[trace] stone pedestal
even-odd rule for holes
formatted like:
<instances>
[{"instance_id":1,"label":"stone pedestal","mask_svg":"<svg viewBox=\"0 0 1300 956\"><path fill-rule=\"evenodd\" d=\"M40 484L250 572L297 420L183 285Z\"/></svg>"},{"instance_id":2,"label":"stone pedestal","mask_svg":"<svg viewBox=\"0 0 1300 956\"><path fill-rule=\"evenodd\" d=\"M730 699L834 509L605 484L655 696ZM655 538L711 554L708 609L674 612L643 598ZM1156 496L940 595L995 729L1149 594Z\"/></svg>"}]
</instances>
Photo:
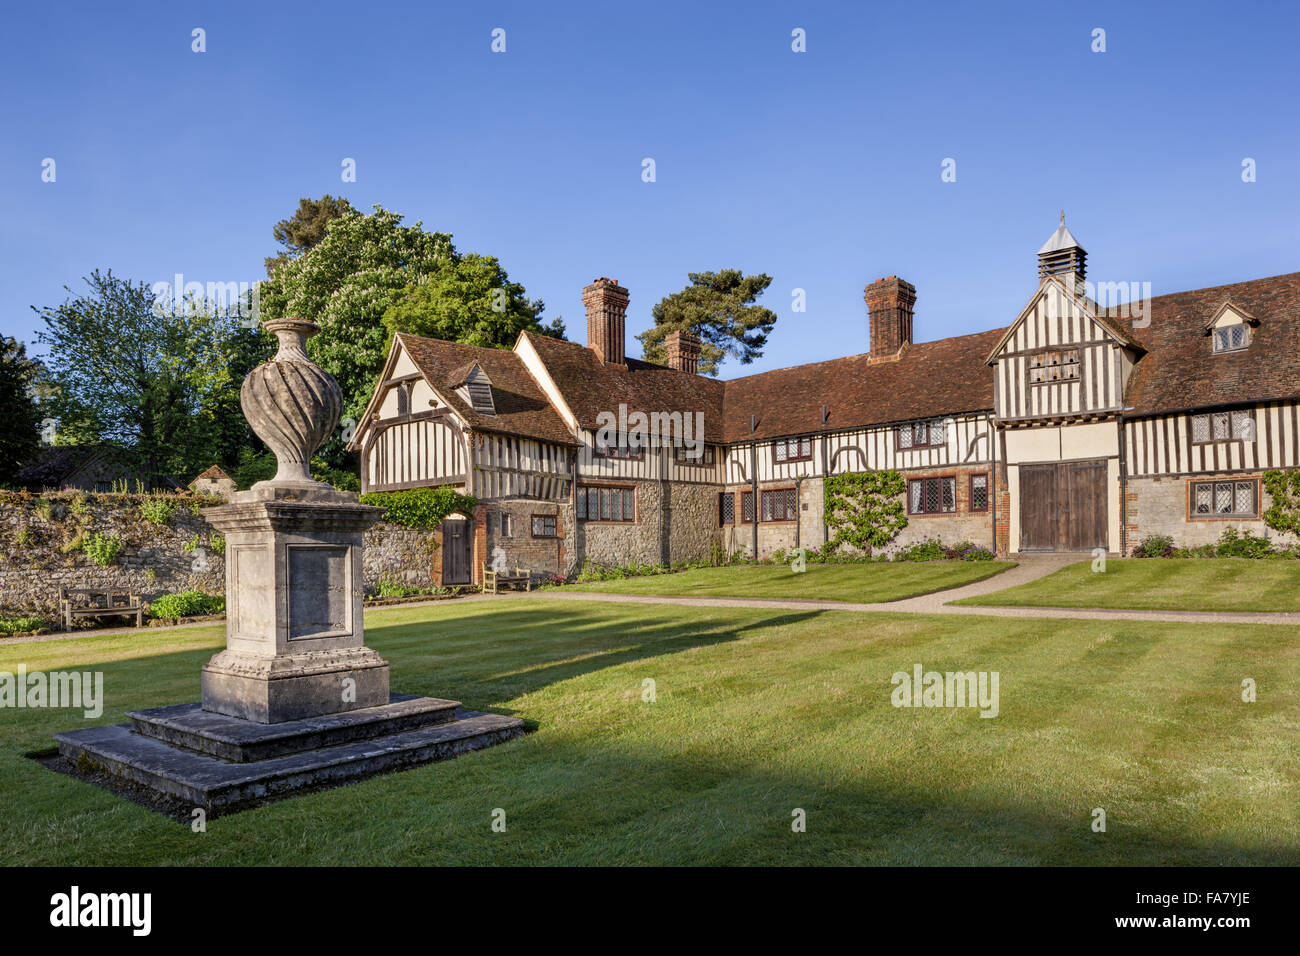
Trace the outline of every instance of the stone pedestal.
<instances>
[{"instance_id":1,"label":"stone pedestal","mask_svg":"<svg viewBox=\"0 0 1300 956\"><path fill-rule=\"evenodd\" d=\"M360 504L356 495L305 482L294 487L279 482L234 495L227 505L205 510L205 518L226 536L227 645L202 670L202 707L206 711L268 724L379 706L389 701L389 665L364 643L362 603L362 541L364 530L377 521L383 510Z\"/></svg>"}]
</instances>

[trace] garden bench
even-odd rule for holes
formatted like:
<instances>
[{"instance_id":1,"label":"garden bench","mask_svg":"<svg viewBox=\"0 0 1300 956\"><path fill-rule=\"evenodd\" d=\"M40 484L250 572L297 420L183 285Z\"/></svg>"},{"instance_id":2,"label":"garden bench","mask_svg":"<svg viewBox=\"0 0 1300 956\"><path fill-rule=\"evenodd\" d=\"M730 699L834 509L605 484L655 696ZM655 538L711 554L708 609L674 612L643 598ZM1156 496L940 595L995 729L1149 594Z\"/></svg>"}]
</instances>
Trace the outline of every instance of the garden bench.
<instances>
[{"instance_id":1,"label":"garden bench","mask_svg":"<svg viewBox=\"0 0 1300 956\"><path fill-rule=\"evenodd\" d=\"M497 594L501 586L523 584L526 591L531 591L531 569L515 567L512 572L493 570L490 566L483 564L483 585L484 593Z\"/></svg>"},{"instance_id":2,"label":"garden bench","mask_svg":"<svg viewBox=\"0 0 1300 956\"><path fill-rule=\"evenodd\" d=\"M143 603L141 597L122 589L67 588L60 587L60 607L64 629L71 629L74 618L87 617L136 616L135 627L143 626Z\"/></svg>"}]
</instances>

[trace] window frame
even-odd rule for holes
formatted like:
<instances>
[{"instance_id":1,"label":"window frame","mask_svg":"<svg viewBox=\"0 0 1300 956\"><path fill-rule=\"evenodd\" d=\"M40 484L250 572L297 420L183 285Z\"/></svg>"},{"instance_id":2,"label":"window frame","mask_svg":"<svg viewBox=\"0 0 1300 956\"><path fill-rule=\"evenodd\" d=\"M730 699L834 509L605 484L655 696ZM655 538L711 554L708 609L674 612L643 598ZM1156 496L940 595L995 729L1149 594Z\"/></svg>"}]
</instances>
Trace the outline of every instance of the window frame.
<instances>
[{"instance_id":1,"label":"window frame","mask_svg":"<svg viewBox=\"0 0 1300 956\"><path fill-rule=\"evenodd\" d=\"M968 513L975 514L983 514L989 512L990 494L989 472L969 473L968 480ZM975 507L975 481L978 477L984 479L984 506L979 508Z\"/></svg>"},{"instance_id":2,"label":"window frame","mask_svg":"<svg viewBox=\"0 0 1300 956\"><path fill-rule=\"evenodd\" d=\"M813 441L812 436L797 436L773 440L770 447L773 463L778 465L813 460ZM785 457L778 457L777 447L785 446ZM791 456L790 451L791 443L795 447L797 454ZM801 450L806 442L808 450L805 455Z\"/></svg>"},{"instance_id":3,"label":"window frame","mask_svg":"<svg viewBox=\"0 0 1300 956\"><path fill-rule=\"evenodd\" d=\"M639 523L638 507L636 497L636 486L631 484L586 483L579 482L575 496L574 518L585 524L607 524L626 525ZM610 517L590 517L590 493L595 492L599 511L603 512L604 499L600 496L602 491L609 493L620 492L620 514L624 515L629 493L632 507L632 517L613 518L612 498L610 499L611 507L609 511ZM579 509L579 501L584 503Z\"/></svg>"},{"instance_id":4,"label":"window frame","mask_svg":"<svg viewBox=\"0 0 1300 956\"><path fill-rule=\"evenodd\" d=\"M907 479L907 487L905 492L907 499L907 515L916 517L949 516L958 514L956 487L956 474L936 475ZM923 506L925 501L925 493L924 484L928 481L940 481L939 501L942 508L944 482L951 482L953 510L925 511L912 511L912 483L922 483L921 501Z\"/></svg>"},{"instance_id":5,"label":"window frame","mask_svg":"<svg viewBox=\"0 0 1300 956\"><path fill-rule=\"evenodd\" d=\"M601 444L596 433L593 433L591 449L593 458L612 460L639 461L644 460L646 452L645 444L638 443L634 454L630 445L626 441L626 435L619 436L621 442L614 447L615 453L609 453L609 447Z\"/></svg>"},{"instance_id":6,"label":"window frame","mask_svg":"<svg viewBox=\"0 0 1300 956\"><path fill-rule=\"evenodd\" d=\"M947 442L947 430L945 419L941 418L920 419L902 423L894 427L895 445L895 451L905 451L944 447ZM901 440L904 428L912 434L911 444L904 445ZM920 444L916 440L917 429L924 427L926 440ZM936 424L940 425L941 436L938 441L934 440Z\"/></svg>"},{"instance_id":7,"label":"window frame","mask_svg":"<svg viewBox=\"0 0 1300 956\"><path fill-rule=\"evenodd\" d=\"M754 496L752 491L746 490L740 491L740 525L754 524L757 517L757 512L754 506ZM745 518L745 503L747 499L750 503L751 517Z\"/></svg>"},{"instance_id":8,"label":"window frame","mask_svg":"<svg viewBox=\"0 0 1300 956\"><path fill-rule=\"evenodd\" d=\"M736 496L734 492L727 491L719 493L718 504L718 515L719 527L734 527L736 523ZM729 520L725 520L724 509L724 502L729 502L731 515Z\"/></svg>"},{"instance_id":9,"label":"window frame","mask_svg":"<svg viewBox=\"0 0 1300 956\"><path fill-rule=\"evenodd\" d=\"M1204 445L1233 441L1242 442L1249 440L1241 437L1242 431L1251 431L1256 429L1254 408L1220 410L1188 415L1189 437L1192 445ZM1215 416L1227 416L1228 437L1215 437ZM1209 437L1204 439L1196 439L1196 419L1206 419L1206 426ZM1249 429L1239 429L1238 422L1249 420L1252 424Z\"/></svg>"},{"instance_id":10,"label":"window frame","mask_svg":"<svg viewBox=\"0 0 1300 956\"><path fill-rule=\"evenodd\" d=\"M701 455L698 459L690 457L685 454L687 450L684 445L674 445L674 464L698 467L713 467L716 463L715 446L703 442L701 446Z\"/></svg>"},{"instance_id":11,"label":"window frame","mask_svg":"<svg viewBox=\"0 0 1300 956\"><path fill-rule=\"evenodd\" d=\"M797 521L800 504L796 487L790 485L764 489L760 489L760 494L758 516L761 523L791 523ZM767 513L765 501L776 501L775 495L780 495L781 511L782 517L763 517ZM787 509L787 504L792 504Z\"/></svg>"},{"instance_id":12,"label":"window frame","mask_svg":"<svg viewBox=\"0 0 1300 956\"><path fill-rule=\"evenodd\" d=\"M1260 478L1221 478L1189 479L1187 483L1187 521L1224 520L1228 521L1261 520L1261 497ZM1236 485L1247 484L1252 486L1253 513L1242 513L1238 512L1226 513L1215 511L1207 513L1197 513L1195 509L1196 487L1203 485L1209 485L1211 489L1211 507L1214 503L1216 494L1216 485L1233 485L1233 500L1235 509L1236 497Z\"/></svg>"},{"instance_id":13,"label":"window frame","mask_svg":"<svg viewBox=\"0 0 1300 956\"><path fill-rule=\"evenodd\" d=\"M532 513L530 517L530 523L531 537L535 539L555 539L559 537L559 528L558 515L554 514ZM538 520L543 522L543 533L538 534ZM546 524L549 520L551 528L549 533L545 532Z\"/></svg>"},{"instance_id":14,"label":"window frame","mask_svg":"<svg viewBox=\"0 0 1300 956\"><path fill-rule=\"evenodd\" d=\"M502 538L509 539L514 537L514 527L513 516L509 512L502 510L499 514L497 537Z\"/></svg>"},{"instance_id":15,"label":"window frame","mask_svg":"<svg viewBox=\"0 0 1300 956\"><path fill-rule=\"evenodd\" d=\"M1250 346L1250 325L1243 320L1239 322L1213 326L1210 331L1211 345L1212 354L1226 354L1244 351ZM1238 328L1241 330L1242 344L1237 346L1229 345L1223 348L1218 348L1219 332L1230 332Z\"/></svg>"}]
</instances>

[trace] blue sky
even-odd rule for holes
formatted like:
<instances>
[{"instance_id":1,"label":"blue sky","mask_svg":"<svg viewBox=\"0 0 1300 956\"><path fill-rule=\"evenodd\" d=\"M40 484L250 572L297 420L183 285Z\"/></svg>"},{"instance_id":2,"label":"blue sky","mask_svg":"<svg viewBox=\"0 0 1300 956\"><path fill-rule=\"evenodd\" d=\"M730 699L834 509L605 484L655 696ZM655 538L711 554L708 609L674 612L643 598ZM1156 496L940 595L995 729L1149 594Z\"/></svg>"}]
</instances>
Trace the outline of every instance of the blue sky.
<instances>
[{"instance_id":1,"label":"blue sky","mask_svg":"<svg viewBox=\"0 0 1300 956\"><path fill-rule=\"evenodd\" d=\"M579 290L596 276L613 276L630 289L629 355L658 298L685 285L687 272L732 267L774 276L763 302L781 316L764 357L747 368L728 362L724 377L868 350L863 284L894 273L918 286L915 338L925 340L1007 325L1035 288L1035 252L1056 226L1058 209L1088 252L1090 279L1151 282L1156 294L1300 270L1300 6L1293 3L1137 4L639 4L227 3L25 4L7 9L2 81L0 332L32 342L39 320L28 306L56 304L95 267L140 280L255 281L275 248L270 228L305 196L340 193L367 211L375 202L452 236L459 249L493 255L580 340L585 328ZM340 182L343 158L356 159L357 182ZM491 30L506 29L506 53L491 53ZM791 52L792 29L806 30L807 53ZM791 312L792 289L806 289L807 312ZM191 52L192 28L205 29L207 52ZM56 159L57 181L41 182L43 158ZM1256 160L1257 182L1242 183L1241 161ZM655 159L657 182L642 182L642 158ZM1106 30L1106 53L1091 52L1093 29ZM956 182L941 182L943 159L956 160Z\"/></svg>"}]
</instances>

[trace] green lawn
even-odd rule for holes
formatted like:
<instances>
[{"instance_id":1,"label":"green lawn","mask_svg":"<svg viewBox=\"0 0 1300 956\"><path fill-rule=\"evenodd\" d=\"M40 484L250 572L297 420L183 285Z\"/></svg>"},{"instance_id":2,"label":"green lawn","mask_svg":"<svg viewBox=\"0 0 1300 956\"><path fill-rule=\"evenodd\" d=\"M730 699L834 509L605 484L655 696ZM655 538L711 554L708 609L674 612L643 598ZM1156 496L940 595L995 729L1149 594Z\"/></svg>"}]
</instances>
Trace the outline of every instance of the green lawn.
<instances>
[{"instance_id":1,"label":"green lawn","mask_svg":"<svg viewBox=\"0 0 1300 956\"><path fill-rule=\"evenodd\" d=\"M953 603L971 605L1252 612L1300 612L1300 562L1290 560L1226 559L1108 559L1104 572L1094 573L1087 559L1030 583Z\"/></svg>"},{"instance_id":2,"label":"green lawn","mask_svg":"<svg viewBox=\"0 0 1300 956\"><path fill-rule=\"evenodd\" d=\"M1015 566L1015 562L996 562L935 561L917 562L842 564L808 564L805 572L796 574L786 565L744 565L698 569L669 574L643 576L610 581L580 582L572 586L575 590L654 595L836 600L850 602L872 603L898 600L979 581Z\"/></svg>"},{"instance_id":3,"label":"green lawn","mask_svg":"<svg viewBox=\"0 0 1300 956\"><path fill-rule=\"evenodd\" d=\"M474 707L521 714L537 724L536 733L486 751L212 820L204 834L24 758L23 753L48 748L52 733L84 724L77 712L23 709L0 710L0 843L7 864L792 864L1300 864L1300 629L1271 626L1225 627L1116 621L1095 622L577 603L522 598L511 602L439 605L369 613L369 642L392 662L394 690L455 697ZM197 699L200 667L222 642L217 627L0 647L0 668L103 669L108 707L99 722L120 721L127 710ZM898 709L890 705L891 674L918 664L938 670L998 670L1001 715L985 720L972 709ZM1242 678L1258 681L1259 703L1240 703ZM1107 833L1090 829L1096 806L1108 813ZM506 810L507 833L491 831L493 809ZM807 812L807 832L791 832L793 809ZM657 701L641 700L646 679L656 681Z\"/></svg>"}]
</instances>

